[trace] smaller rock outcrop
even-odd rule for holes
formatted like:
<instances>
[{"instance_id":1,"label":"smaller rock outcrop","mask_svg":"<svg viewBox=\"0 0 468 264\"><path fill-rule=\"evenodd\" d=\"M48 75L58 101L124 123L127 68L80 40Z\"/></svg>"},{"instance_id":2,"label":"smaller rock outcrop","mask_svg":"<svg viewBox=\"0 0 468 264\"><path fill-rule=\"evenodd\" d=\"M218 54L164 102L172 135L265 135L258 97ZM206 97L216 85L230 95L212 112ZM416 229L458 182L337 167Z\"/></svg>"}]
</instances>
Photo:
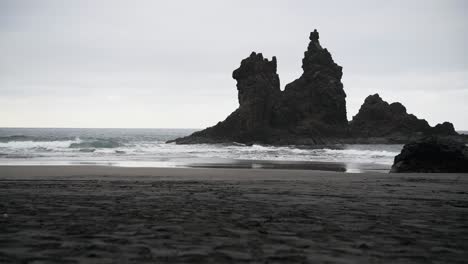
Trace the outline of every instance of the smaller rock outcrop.
<instances>
[{"instance_id":1,"label":"smaller rock outcrop","mask_svg":"<svg viewBox=\"0 0 468 264\"><path fill-rule=\"evenodd\" d=\"M444 135L455 136L459 135L455 130L453 124L449 122L445 122L441 124L438 124L434 127L432 129L432 134L437 135Z\"/></svg>"},{"instance_id":2,"label":"smaller rock outcrop","mask_svg":"<svg viewBox=\"0 0 468 264\"><path fill-rule=\"evenodd\" d=\"M400 154L395 157L391 172L396 173L410 172L433 173L441 172L442 173L461 173L468 172L468 147L463 143L445 138L435 137L429 137L404 145L404 146Z\"/></svg>"},{"instance_id":3,"label":"smaller rock outcrop","mask_svg":"<svg viewBox=\"0 0 468 264\"><path fill-rule=\"evenodd\" d=\"M399 138L404 141L408 138L420 137L426 135L440 135L445 136L458 135L455 131L453 124L447 122L431 127L426 120L417 118L415 115L407 113L406 109L401 103L397 102L389 104L380 97L378 93L367 97L356 116L350 122L350 131L352 136L357 137L392 137Z\"/></svg>"}]
</instances>

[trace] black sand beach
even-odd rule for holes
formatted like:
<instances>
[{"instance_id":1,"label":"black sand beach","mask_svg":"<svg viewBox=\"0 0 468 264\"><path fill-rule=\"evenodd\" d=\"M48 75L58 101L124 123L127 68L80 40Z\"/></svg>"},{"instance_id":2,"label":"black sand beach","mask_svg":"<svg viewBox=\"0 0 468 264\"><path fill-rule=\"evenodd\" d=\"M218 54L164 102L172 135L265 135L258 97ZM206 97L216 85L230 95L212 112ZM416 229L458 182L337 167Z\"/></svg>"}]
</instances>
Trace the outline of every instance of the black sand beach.
<instances>
[{"instance_id":1,"label":"black sand beach","mask_svg":"<svg viewBox=\"0 0 468 264\"><path fill-rule=\"evenodd\" d=\"M154 263L169 262L236 263L243 262L278 263L465 263L468 256L468 174L397 174L367 173L359 174L298 170L217 169L172 169L77 166L2 166L0 172L0 263Z\"/></svg>"}]
</instances>

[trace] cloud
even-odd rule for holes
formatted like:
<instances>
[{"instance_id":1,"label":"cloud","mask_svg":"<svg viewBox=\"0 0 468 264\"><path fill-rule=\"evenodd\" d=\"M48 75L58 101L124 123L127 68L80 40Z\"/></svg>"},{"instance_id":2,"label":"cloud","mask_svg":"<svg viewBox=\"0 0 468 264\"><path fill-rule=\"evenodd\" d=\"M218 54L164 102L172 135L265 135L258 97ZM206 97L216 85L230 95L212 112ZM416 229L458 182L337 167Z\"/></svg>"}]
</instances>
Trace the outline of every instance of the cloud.
<instances>
[{"instance_id":1,"label":"cloud","mask_svg":"<svg viewBox=\"0 0 468 264\"><path fill-rule=\"evenodd\" d=\"M315 28L320 29L322 45L330 50L336 62L344 67L344 83L348 98L349 112L356 112L357 104L370 92L380 91L408 104L409 110L421 100L407 96L415 96L422 91L440 97L449 96L447 89L454 90L459 98L467 98L466 85L468 30L468 22L464 12L468 6L466 1L322 1L142 1L49 1L0 1L0 94L9 107L1 109L4 125L27 126L32 123L59 126L95 126L93 119L100 110L103 117L99 125L138 126L189 126L202 127L216 123L237 107L236 88L230 74L251 51L262 52L266 57L277 56L282 87L302 74L301 61L308 39L308 33ZM115 109L123 117L110 123L112 112L104 109L114 109L115 100L106 100L110 97L130 98L118 102L120 109L142 109L138 116L151 116L150 110L165 114L153 114L156 124L145 119L138 122ZM416 109L430 120L440 120L436 113L445 113L448 120L457 115L452 103L441 99L441 103ZM88 96L97 104L92 113L81 109L81 100ZM41 106L56 110L60 105L63 115L37 114ZM457 127L468 128L468 121L458 120ZM190 110L193 101L203 105ZM155 108L155 104L167 106L165 110ZM189 115L180 113L179 109L188 109ZM75 122L67 119L73 113ZM66 106L57 103L67 101Z\"/></svg>"}]
</instances>

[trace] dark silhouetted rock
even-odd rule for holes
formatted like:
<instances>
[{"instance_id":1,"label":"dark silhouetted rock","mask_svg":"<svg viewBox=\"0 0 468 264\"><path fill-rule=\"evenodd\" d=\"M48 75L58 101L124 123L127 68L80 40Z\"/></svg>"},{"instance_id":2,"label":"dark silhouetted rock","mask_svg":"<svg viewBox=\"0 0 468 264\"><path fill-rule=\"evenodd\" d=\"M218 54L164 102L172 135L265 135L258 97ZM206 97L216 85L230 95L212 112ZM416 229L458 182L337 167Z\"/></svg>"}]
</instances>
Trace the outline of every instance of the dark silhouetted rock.
<instances>
[{"instance_id":1,"label":"dark silhouetted rock","mask_svg":"<svg viewBox=\"0 0 468 264\"><path fill-rule=\"evenodd\" d=\"M448 122L431 127L426 120L418 118L412 114L408 114L405 107L401 103L397 102L389 104L381 98L378 94L374 94L367 97L364 102L359 111L350 122L349 130L351 137L362 139L367 139L368 143L374 143L368 139L384 139L389 143L404 143L431 135L448 136L459 136L452 124Z\"/></svg>"},{"instance_id":2,"label":"dark silhouetted rock","mask_svg":"<svg viewBox=\"0 0 468 264\"><path fill-rule=\"evenodd\" d=\"M310 42L302 60L303 73L298 79L285 86L284 92L280 90L280 82L277 72L277 62L274 56L271 61L263 57L261 53L253 53L242 61L238 69L234 70L232 76L237 82L239 107L224 120L213 126L183 138L179 138L170 142L183 143L214 143L237 142L249 144L256 143L283 145L287 144L308 145L343 143L395 143L407 142L411 139L433 134L442 135L456 135L452 124L444 123L432 128L426 121L406 112L406 108L400 103L389 104L381 99L378 94L372 95L367 98L356 116L349 124L346 115L346 97L341 80L342 76L342 67L335 63L329 51L320 45L318 32L314 30L310 35Z\"/></svg>"},{"instance_id":3,"label":"dark silhouetted rock","mask_svg":"<svg viewBox=\"0 0 468 264\"><path fill-rule=\"evenodd\" d=\"M223 121L214 126L195 133L188 137L177 139L176 143L197 143L238 142L244 142L263 141L268 138L271 130L271 122L273 105L280 99L280 88L279 77L276 72L277 68L277 64L275 56L270 61L262 56L262 54L253 52L251 55L242 61L240 67L234 71L232 76L237 82L239 108L236 110Z\"/></svg>"},{"instance_id":4,"label":"dark silhouetted rock","mask_svg":"<svg viewBox=\"0 0 468 264\"><path fill-rule=\"evenodd\" d=\"M432 134L439 135L449 135L454 136L459 135L455 130L453 124L449 122L445 122L441 124L437 124L432 130Z\"/></svg>"},{"instance_id":5,"label":"dark silhouetted rock","mask_svg":"<svg viewBox=\"0 0 468 264\"><path fill-rule=\"evenodd\" d=\"M240 67L233 72L233 77L237 82L239 108L223 121L214 126L195 133L187 137L176 139L176 143L210 143L235 141L245 143L256 142L274 144L292 144L299 143L312 144L323 143L322 138L344 136L347 128L345 93L341 82L342 68L334 62L329 52L320 46L318 33L316 30L310 34L310 43L303 59L302 67L304 71L301 77L285 87L285 92L280 90L279 78L276 72L277 66L275 57L270 61L266 59L260 54L253 53L247 58L242 61Z\"/></svg>"},{"instance_id":6,"label":"dark silhouetted rock","mask_svg":"<svg viewBox=\"0 0 468 264\"><path fill-rule=\"evenodd\" d=\"M415 116L407 113L406 108L399 102L389 104L381 98L378 94L367 96L357 115L355 115L350 123L350 130L352 135L356 137L385 137L399 135L404 135L425 134L429 132L431 128L427 121L423 119L419 119Z\"/></svg>"},{"instance_id":7,"label":"dark silhouetted rock","mask_svg":"<svg viewBox=\"0 0 468 264\"><path fill-rule=\"evenodd\" d=\"M303 74L296 80L286 86L283 93L283 97L275 112L276 115L274 119L275 125L282 128L286 128L293 133L300 136L325 138L326 137L344 137L348 123L346 113L346 95L341 82L342 74L342 67L336 64L327 49L322 48L319 42L319 34L316 30L310 34L310 43L302 61Z\"/></svg>"},{"instance_id":8,"label":"dark silhouetted rock","mask_svg":"<svg viewBox=\"0 0 468 264\"><path fill-rule=\"evenodd\" d=\"M406 144L400 154L396 156L391 171L399 173L406 172L448 172L452 173L461 172L468 172L468 147L463 143L445 138L433 137L428 137L412 143Z\"/></svg>"}]
</instances>

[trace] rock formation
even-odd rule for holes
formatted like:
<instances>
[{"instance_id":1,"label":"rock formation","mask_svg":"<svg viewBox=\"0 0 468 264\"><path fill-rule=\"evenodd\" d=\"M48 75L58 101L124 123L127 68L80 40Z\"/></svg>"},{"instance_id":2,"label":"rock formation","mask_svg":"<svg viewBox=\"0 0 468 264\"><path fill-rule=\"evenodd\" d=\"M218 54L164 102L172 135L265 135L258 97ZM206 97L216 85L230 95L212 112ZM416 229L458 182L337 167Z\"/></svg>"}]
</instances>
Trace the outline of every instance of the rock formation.
<instances>
[{"instance_id":1,"label":"rock formation","mask_svg":"<svg viewBox=\"0 0 468 264\"><path fill-rule=\"evenodd\" d=\"M434 134L447 136L452 135L457 135L452 124L448 122L431 127L426 120L418 118L412 114L407 113L406 109L401 103L397 102L389 104L381 98L377 93L366 98L357 115L355 115L350 123L350 132L352 137L390 137L399 138L403 141L409 137L420 137L424 135L434 135Z\"/></svg>"},{"instance_id":2,"label":"rock formation","mask_svg":"<svg viewBox=\"0 0 468 264\"><path fill-rule=\"evenodd\" d=\"M346 95L341 82L342 74L342 67L336 64L327 49L321 47L319 40L319 34L316 30L309 35L310 43L302 61L303 74L297 79L291 83L285 86L282 99L275 112L276 116L274 120L276 126L286 128L293 133L301 137L314 137L318 138L335 137L344 137L348 123L346 113Z\"/></svg>"},{"instance_id":3,"label":"rock formation","mask_svg":"<svg viewBox=\"0 0 468 264\"><path fill-rule=\"evenodd\" d=\"M400 154L396 156L391 171L392 172L461 172L459 173L468 172L468 147L463 143L448 139L444 139L436 137L429 137L412 143L406 144Z\"/></svg>"},{"instance_id":4,"label":"rock formation","mask_svg":"<svg viewBox=\"0 0 468 264\"><path fill-rule=\"evenodd\" d=\"M415 135L419 137L427 134L450 135L457 135L452 124L447 122L431 128L426 121L406 112L405 107L399 103L389 104L381 99L378 94L372 95L367 98L358 113L349 124L346 115L346 97L341 80L342 76L342 67L334 62L330 53L320 45L318 32L314 30L310 35L310 42L302 60L303 73L298 79L285 86L284 92L280 90L280 83L278 74L276 56L271 61L263 57L261 53L251 53L232 74L237 83L239 107L223 121L202 131L196 132L189 136L171 141L178 143L216 143L229 142L274 144L278 145L287 144L322 144L342 142L355 143L363 143L358 141L370 137L384 139L383 144L396 141L386 141L389 137L400 137L398 142L406 142Z\"/></svg>"},{"instance_id":5,"label":"rock formation","mask_svg":"<svg viewBox=\"0 0 468 264\"><path fill-rule=\"evenodd\" d=\"M359 111L353 118L350 124L350 131L353 136L368 137L383 137L398 134L406 135L416 133L426 133L430 128L430 126L426 120L420 119L413 115L407 113L406 108L399 102L389 104L381 98L378 94L374 94L367 97L364 102Z\"/></svg>"},{"instance_id":6,"label":"rock formation","mask_svg":"<svg viewBox=\"0 0 468 264\"><path fill-rule=\"evenodd\" d=\"M275 56L271 61L254 52L247 58L242 61L240 67L233 72L233 77L237 82L239 108L217 125L195 133L187 137L176 139L176 143L204 143L227 142L233 141L245 143L257 142L275 144L293 144L299 142L312 143L321 143L326 137L344 137L347 128L345 93L341 82L342 72L342 67L335 63L327 49L322 48L319 42L319 34L316 30L310 34L310 42L303 59L303 73L301 77L286 86L284 91L280 90L279 78L276 72L277 66Z\"/></svg>"},{"instance_id":7,"label":"rock formation","mask_svg":"<svg viewBox=\"0 0 468 264\"><path fill-rule=\"evenodd\" d=\"M453 124L449 122L445 122L441 124L437 124L432 130L432 133L436 135L447 135L454 136L459 135L455 130Z\"/></svg>"},{"instance_id":8,"label":"rock formation","mask_svg":"<svg viewBox=\"0 0 468 264\"><path fill-rule=\"evenodd\" d=\"M280 88L279 76L276 72L277 68L276 58L274 56L271 61L263 57L261 53L252 52L251 55L242 61L240 67L233 72L232 76L237 82L239 108L232 113L223 121L214 126L195 133L188 137L177 139L176 143L205 143L228 142L236 141L239 142L246 142L263 141L268 138L271 129L273 105L279 100L281 91Z\"/></svg>"}]
</instances>

